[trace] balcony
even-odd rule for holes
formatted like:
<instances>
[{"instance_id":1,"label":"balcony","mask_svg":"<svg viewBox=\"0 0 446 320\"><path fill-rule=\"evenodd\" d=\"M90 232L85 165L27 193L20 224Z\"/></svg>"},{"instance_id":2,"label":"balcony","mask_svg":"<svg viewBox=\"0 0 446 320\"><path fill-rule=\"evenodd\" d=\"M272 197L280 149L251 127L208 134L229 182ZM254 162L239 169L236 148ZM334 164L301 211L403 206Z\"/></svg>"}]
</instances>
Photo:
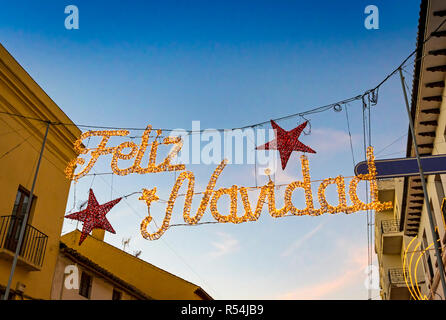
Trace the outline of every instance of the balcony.
<instances>
[{"instance_id":1,"label":"balcony","mask_svg":"<svg viewBox=\"0 0 446 320\"><path fill-rule=\"evenodd\" d=\"M403 237L403 233L399 229L399 220L382 220L381 223L382 247L382 254L400 254L401 252Z\"/></svg>"},{"instance_id":2,"label":"balcony","mask_svg":"<svg viewBox=\"0 0 446 320\"><path fill-rule=\"evenodd\" d=\"M403 268L394 268L388 270L388 300L409 300L411 296L409 289L406 284L404 276ZM408 272L409 271L405 270L406 277L409 279Z\"/></svg>"},{"instance_id":3,"label":"balcony","mask_svg":"<svg viewBox=\"0 0 446 320\"><path fill-rule=\"evenodd\" d=\"M27 223L23 240L17 264L23 267L29 271L37 271L41 270L44 259L47 244L48 236L38 230ZM0 258L8 260L12 260L14 256L17 247L21 226L23 219L15 216L0 216Z\"/></svg>"}]
</instances>

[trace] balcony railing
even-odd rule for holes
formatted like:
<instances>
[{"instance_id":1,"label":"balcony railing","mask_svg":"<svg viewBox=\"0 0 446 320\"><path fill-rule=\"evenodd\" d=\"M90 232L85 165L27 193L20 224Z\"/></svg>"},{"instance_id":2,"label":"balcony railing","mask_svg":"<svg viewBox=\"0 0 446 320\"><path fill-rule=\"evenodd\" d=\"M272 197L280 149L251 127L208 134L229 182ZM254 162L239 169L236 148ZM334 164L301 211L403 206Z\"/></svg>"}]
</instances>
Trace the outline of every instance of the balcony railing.
<instances>
[{"instance_id":1,"label":"balcony railing","mask_svg":"<svg viewBox=\"0 0 446 320\"><path fill-rule=\"evenodd\" d=\"M19 255L24 261L40 268L43 264L48 238L48 236L32 226L27 224L25 228L25 231L21 249ZM18 243L22 223L23 219L16 216L0 216L0 250L3 249L9 251L13 254L15 253Z\"/></svg>"},{"instance_id":2,"label":"balcony railing","mask_svg":"<svg viewBox=\"0 0 446 320\"><path fill-rule=\"evenodd\" d=\"M383 234L392 233L396 233L400 232L399 225L399 220L384 220L382 221L381 222L381 233Z\"/></svg>"},{"instance_id":3,"label":"balcony railing","mask_svg":"<svg viewBox=\"0 0 446 320\"><path fill-rule=\"evenodd\" d=\"M389 300L410 300L411 296L410 290L406 283L405 278L409 280L408 270L404 270L401 268L392 268L388 270L388 281L387 292L386 296L387 296Z\"/></svg>"},{"instance_id":4,"label":"balcony railing","mask_svg":"<svg viewBox=\"0 0 446 320\"><path fill-rule=\"evenodd\" d=\"M404 270L401 268L393 268L388 270L389 284L395 286L407 285L406 284L405 277L405 275L407 280L408 278L408 270Z\"/></svg>"}]
</instances>

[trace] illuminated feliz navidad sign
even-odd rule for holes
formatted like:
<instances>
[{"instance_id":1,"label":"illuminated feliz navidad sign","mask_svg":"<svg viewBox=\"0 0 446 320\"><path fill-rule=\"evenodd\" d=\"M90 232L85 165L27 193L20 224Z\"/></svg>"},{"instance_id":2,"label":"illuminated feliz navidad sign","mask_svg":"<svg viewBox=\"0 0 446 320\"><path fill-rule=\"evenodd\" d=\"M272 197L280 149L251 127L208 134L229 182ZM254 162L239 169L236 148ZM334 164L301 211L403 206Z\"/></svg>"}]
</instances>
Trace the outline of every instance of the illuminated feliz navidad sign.
<instances>
[{"instance_id":1,"label":"illuminated feliz navidad sign","mask_svg":"<svg viewBox=\"0 0 446 320\"><path fill-rule=\"evenodd\" d=\"M151 142L150 151L147 150L152 129L150 124L143 133L139 146L130 140L115 146L107 146L111 137L124 137L129 134L129 130L112 130L90 131L83 133L74 144L75 150L80 156L70 162L65 170L66 177L75 181L87 175L101 156L112 155L111 168L115 174L123 176L133 173L142 174L171 171L181 171L172 188L162 224L156 232L148 233L147 228L151 221L150 208L152 202L160 200L156 194L156 187L142 190L142 196L138 199L146 202L149 214L142 221L140 227L141 234L145 239L154 240L159 239L169 227L173 208L182 185L187 179L187 190L183 210L184 221L191 225L197 224L203 216L208 206L212 215L217 222L237 224L250 221L257 221L268 197L267 205L270 215L275 218L291 215L299 216L306 215L317 216L327 213L333 214L343 212L348 214L359 211L371 209L380 211L392 208L392 202L379 202L376 178L376 170L372 146L367 149L367 157L368 173L355 176L349 183L348 190L351 205L347 204L346 189L344 177L329 178L322 180L318 188L318 200L320 207L315 209L312 192L308 158L304 155L300 156L302 169L303 179L287 185L284 194L284 204L282 208L276 208L275 185L272 180L260 188L260 193L254 208L248 198L248 190L253 188L234 185L228 188L213 190L228 161L223 159L212 174L204 192L194 193L195 177L193 172L187 171L185 164L171 164L172 159L177 155L183 145L181 137L166 137L160 143L158 137L162 134L161 130L156 131L157 137ZM277 138L256 149L279 150L283 168L284 170L292 151L316 152L302 143L297 139L307 123L302 124L290 131L286 131L271 121L276 137ZM65 217L84 221L83 238L94 228L100 228L114 232L104 216L118 200L99 206L91 190L87 209ZM369 181L371 202L366 204L357 197L357 186L360 180ZM305 193L306 207L302 209L296 208L292 202L293 191L301 187ZM329 204L325 195L326 188L332 184L337 185L338 205ZM230 212L222 215L217 208L217 203L224 194L230 197ZM156 163L158 145L174 145L162 163ZM85 139L96 136L103 138L95 148L85 148L82 143ZM192 199L197 195L201 195L201 201L196 213L191 215ZM123 169L119 165L119 160L133 160L132 166ZM149 161L144 166L141 162L146 152L149 152ZM238 200L239 195L243 206L243 215L239 215ZM88 163L80 155L89 155ZM83 167L75 172L78 166Z\"/></svg>"}]
</instances>

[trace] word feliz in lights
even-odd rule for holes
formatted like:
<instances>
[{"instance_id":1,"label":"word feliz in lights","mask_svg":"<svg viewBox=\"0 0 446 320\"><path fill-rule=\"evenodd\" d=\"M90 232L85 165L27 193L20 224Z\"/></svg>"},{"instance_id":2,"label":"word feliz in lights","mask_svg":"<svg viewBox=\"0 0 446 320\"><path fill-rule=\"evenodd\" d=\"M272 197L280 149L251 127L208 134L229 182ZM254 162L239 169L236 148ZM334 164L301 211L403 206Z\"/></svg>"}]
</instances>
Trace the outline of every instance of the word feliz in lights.
<instances>
[{"instance_id":1,"label":"word feliz in lights","mask_svg":"<svg viewBox=\"0 0 446 320\"><path fill-rule=\"evenodd\" d=\"M185 222L191 225L197 224L203 216L208 206L216 222L237 224L245 222L258 220L268 197L268 210L271 216L275 218L283 217L290 214L297 216L307 215L318 216L327 213L333 214L343 212L348 214L363 210L383 211L393 207L392 202L379 202L378 197L378 191L376 177L376 170L372 146L367 149L367 156L368 174L363 174L353 177L349 184L348 193L352 204L348 206L344 177L329 178L322 180L318 188L318 200L320 208L314 208L308 157L301 155L301 161L303 180L295 181L287 185L284 194L284 204L282 208L276 208L275 193L275 184L271 181L259 188L260 192L254 211L247 194L250 188L234 185L229 188L214 189L218 179L227 164L227 160L223 160L212 174L204 192L195 194L195 176L193 172L185 171L185 164L171 165L171 161L181 149L182 142L180 137L166 137L161 144L175 144L167 156L160 164L156 164L157 149L160 143L156 139L152 142L147 167L141 167L141 162L148 146L149 136L151 129L150 124L143 135L139 146L132 142L124 142L115 147L106 147L108 140L113 136L126 136L130 132L126 130L92 131L84 132L74 145L77 153L82 154L90 154L89 162L77 174L73 173L78 165L85 165L85 159L79 157L69 162L65 172L67 177L76 181L87 174L102 155L112 154L111 168L117 175L126 175L132 173L140 174L169 171L182 171L176 180L170 194L161 227L153 233L146 231L152 219L150 212L151 203L160 200L156 193L156 186L152 189L143 189L139 199L146 202L148 214L141 223L140 228L141 234L145 239L154 240L159 239L169 227L172 213L179 191L185 180L188 180L183 209L183 217ZM360 180L370 181L371 203L365 203L360 200L357 194L357 186ZM298 188L304 189L306 207L302 209L296 208L292 202L293 191ZM329 204L325 195L326 188L333 183L337 186L338 202L336 206ZM221 214L216 205L223 195L229 196L230 202L229 214ZM96 148L84 148L81 141L92 136L101 136L102 140ZM197 212L191 217L191 209L193 197L198 194L203 194ZM135 158L133 165L124 169L118 168L118 159L129 160ZM244 211L244 216L238 216L238 197L239 193ZM161 135L161 130L157 130L157 137ZM122 152L126 148L131 150L126 153Z\"/></svg>"},{"instance_id":2,"label":"word feliz in lights","mask_svg":"<svg viewBox=\"0 0 446 320\"><path fill-rule=\"evenodd\" d=\"M85 159L79 157L69 162L65 170L66 177L76 181L80 178L88 174L95 164L100 156L112 154L111 168L115 174L123 176L133 173L145 174L150 173L168 171L180 171L185 170L185 164L180 164L172 165L170 162L178 153L183 145L181 137L165 137L161 143L157 140L162 133L161 129L156 131L156 138L152 141L149 157L149 162L147 168L141 168L140 164L147 148L150 134L152 129L150 125L148 125L142 136L140 145L139 146L133 142L129 141L122 143L116 147L105 147L111 136L118 136L123 137L129 134L129 130L112 130L88 131L82 134L79 139L74 142L74 151L79 154L86 154L90 153L90 158L88 163L78 174L73 173L78 165L85 165ZM155 164L158 147L161 144L169 145L174 143L174 146L162 163L158 165ZM96 148L86 148L82 145L82 141L93 136L98 136L103 138ZM125 169L118 168L118 160L130 160L135 157L133 165ZM125 148L130 149L128 153L122 153Z\"/></svg>"}]
</instances>

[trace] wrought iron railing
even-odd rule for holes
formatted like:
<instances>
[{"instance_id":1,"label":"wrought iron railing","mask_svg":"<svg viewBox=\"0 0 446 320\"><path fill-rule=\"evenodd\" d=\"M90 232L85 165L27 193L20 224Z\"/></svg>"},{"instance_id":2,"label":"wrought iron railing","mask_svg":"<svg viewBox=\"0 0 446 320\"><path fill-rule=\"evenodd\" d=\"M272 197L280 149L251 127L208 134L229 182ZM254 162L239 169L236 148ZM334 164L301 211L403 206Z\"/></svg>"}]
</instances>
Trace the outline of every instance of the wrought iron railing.
<instances>
[{"instance_id":1,"label":"wrought iron railing","mask_svg":"<svg viewBox=\"0 0 446 320\"><path fill-rule=\"evenodd\" d=\"M408 270L403 270L403 268L393 268L388 270L389 284L391 285L395 285L399 286L402 285L406 285L405 276L407 280L408 278Z\"/></svg>"},{"instance_id":2,"label":"wrought iron railing","mask_svg":"<svg viewBox=\"0 0 446 320\"><path fill-rule=\"evenodd\" d=\"M26 224L24 236L19 256L26 261L35 265L41 267L43 263L48 239L48 236L32 226L28 224ZM11 215L9 216L0 216L0 248L8 250L15 254L18 243L20 231L23 219L16 216Z\"/></svg>"},{"instance_id":3,"label":"wrought iron railing","mask_svg":"<svg viewBox=\"0 0 446 320\"><path fill-rule=\"evenodd\" d=\"M399 220L392 219L394 220L385 220L381 221L381 233L384 234L391 233L395 233L400 232L399 225Z\"/></svg>"}]
</instances>

